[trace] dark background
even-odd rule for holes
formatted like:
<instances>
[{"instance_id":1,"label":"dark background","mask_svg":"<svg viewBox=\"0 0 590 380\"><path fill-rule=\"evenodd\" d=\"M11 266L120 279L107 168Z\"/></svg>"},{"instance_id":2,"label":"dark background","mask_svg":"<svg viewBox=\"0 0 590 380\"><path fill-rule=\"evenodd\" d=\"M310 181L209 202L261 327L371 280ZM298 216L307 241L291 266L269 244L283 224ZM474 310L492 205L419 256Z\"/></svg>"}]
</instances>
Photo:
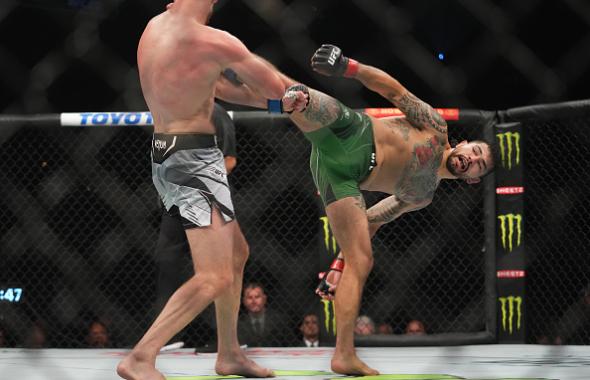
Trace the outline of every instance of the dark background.
<instances>
[{"instance_id":1,"label":"dark background","mask_svg":"<svg viewBox=\"0 0 590 380\"><path fill-rule=\"evenodd\" d=\"M241 39L251 50L268 59L289 75L307 84L335 95L351 107L388 106L385 100L363 89L355 81L323 78L312 72L308 64L310 56L321 43L337 44L349 55L391 73L416 94L434 106L488 109L498 109L533 104L586 98L590 71L590 3L582 0L463 1L439 0L435 1L335 0L220 0L211 22L212 26L227 30ZM0 107L4 112L23 113L105 110L142 110L146 108L140 93L136 67L136 46L143 29L149 19L164 9L166 1L119 0L2 0L0 7ZM437 59L439 52L446 54L444 62Z\"/></svg>"},{"instance_id":2,"label":"dark background","mask_svg":"<svg viewBox=\"0 0 590 380\"><path fill-rule=\"evenodd\" d=\"M309 69L309 58L322 43L338 44L348 56L388 71L418 96L434 106L492 110L588 98L590 63L590 4L585 1L391 1L369 0L340 1L220 0L210 24L235 34L251 49L294 78L336 97L351 107L389 107L389 103L352 80L321 77ZM33 290L22 308L0 313L13 323L34 317L54 319L61 333L51 338L59 346L71 346L72 326L93 314L106 313L129 324L119 326L121 345L131 345L150 321L156 270L152 249L158 227L158 209L149 179L148 131L30 129L7 126L1 131L0 210L1 286L17 286L26 278ZM114 0L0 0L0 110L5 114L21 114L96 111L145 111L136 69L136 45L147 21L165 8L166 1ZM532 190L525 212L534 217L527 235L530 258L531 302L528 343L561 334L566 342L588 344L590 337L590 289L588 242L588 119L538 125L525 162L540 163L529 171ZM433 332L481 330L481 310L483 295L480 249L483 240L481 190L454 182L443 185L432 206L388 226L377 240L376 248L394 256L380 255L364 301L373 303L373 312L387 314L390 322L405 321L409 310L429 319ZM254 255L246 279L261 279L273 285L288 276L291 301L279 286L269 289L270 300L292 312L294 324L306 305L318 300L312 295L318 263L315 241L317 218L321 215L306 166L307 145L296 131L288 126L272 136L263 135L257 125L237 129L242 165L236 170L236 204ZM450 313L434 304L459 310L466 320L442 319ZM389 304L380 304L382 292L398 298ZM461 130L458 137L473 137L473 131Z\"/></svg>"}]
</instances>

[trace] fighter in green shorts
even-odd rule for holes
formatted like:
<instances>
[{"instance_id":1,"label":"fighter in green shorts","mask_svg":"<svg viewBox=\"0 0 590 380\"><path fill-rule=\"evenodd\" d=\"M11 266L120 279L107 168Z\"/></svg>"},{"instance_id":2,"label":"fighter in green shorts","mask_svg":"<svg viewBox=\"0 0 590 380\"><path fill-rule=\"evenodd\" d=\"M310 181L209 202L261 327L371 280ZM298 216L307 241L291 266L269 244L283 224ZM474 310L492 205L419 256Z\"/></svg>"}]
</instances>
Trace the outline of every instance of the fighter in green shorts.
<instances>
[{"instance_id":1,"label":"fighter in green shorts","mask_svg":"<svg viewBox=\"0 0 590 380\"><path fill-rule=\"evenodd\" d=\"M318 293L323 297L330 298L338 283L338 288L335 294L335 309L337 324L335 351L330 366L334 372L349 375L375 375L379 372L371 368L357 357L354 346L354 327L365 282L373 266L371 239L380 226L395 219L404 213L425 207L430 204L441 179L462 179L470 183L479 182L479 178L491 170L494 162L489 144L482 141L463 142L452 148L448 142L446 121L433 108L412 94L395 79L381 70L344 57L340 49L330 45L323 45L312 57L312 68L322 74L332 76L345 76L357 79L369 89L382 95L402 111L405 117L374 118L351 110L330 96L301 85L289 87L283 98L283 110L290 112L290 118L312 143L311 168L317 186L326 206L326 211L332 231L342 251L326 276ZM377 191L391 194L367 210L360 190ZM292 111L292 104L306 96L308 100L307 107L301 111Z\"/></svg>"},{"instance_id":2,"label":"fighter in green shorts","mask_svg":"<svg viewBox=\"0 0 590 380\"><path fill-rule=\"evenodd\" d=\"M359 185L371 172L376 164L376 158L371 119L366 114L354 111L338 102L341 109L338 117L334 122L327 126L305 134L306 138L312 142L312 150L310 160L310 166L315 183L325 205L346 197L357 197L361 195Z\"/></svg>"}]
</instances>

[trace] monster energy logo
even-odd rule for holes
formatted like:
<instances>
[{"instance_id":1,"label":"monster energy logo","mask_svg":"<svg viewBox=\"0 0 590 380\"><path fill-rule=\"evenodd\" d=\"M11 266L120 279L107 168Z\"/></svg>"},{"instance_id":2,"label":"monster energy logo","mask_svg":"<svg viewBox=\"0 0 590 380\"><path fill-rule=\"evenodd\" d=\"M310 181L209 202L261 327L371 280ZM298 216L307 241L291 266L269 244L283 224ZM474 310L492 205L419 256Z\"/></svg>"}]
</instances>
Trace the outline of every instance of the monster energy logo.
<instances>
[{"instance_id":1,"label":"monster energy logo","mask_svg":"<svg viewBox=\"0 0 590 380\"><path fill-rule=\"evenodd\" d=\"M321 299L324 309L324 320L325 328L328 333L332 332L336 336L336 321L334 305L332 301ZM330 253L336 254L338 249L336 240L331 231L329 224L328 216L324 216L319 218L322 222L324 239L324 243L326 250Z\"/></svg>"},{"instance_id":2,"label":"monster energy logo","mask_svg":"<svg viewBox=\"0 0 590 380\"><path fill-rule=\"evenodd\" d=\"M504 133L496 134L499 144L500 151L502 162L502 167L506 168L511 169L513 165L513 149L514 151L514 166L519 165L520 161L520 134L517 132L506 132Z\"/></svg>"},{"instance_id":3,"label":"monster energy logo","mask_svg":"<svg viewBox=\"0 0 590 380\"><path fill-rule=\"evenodd\" d=\"M335 254L337 250L337 243L335 238L332 234L329 225L328 216L319 217L323 224L324 240L325 246L327 251Z\"/></svg>"},{"instance_id":4,"label":"monster energy logo","mask_svg":"<svg viewBox=\"0 0 590 380\"><path fill-rule=\"evenodd\" d=\"M522 234L522 214L506 214L497 216L500 221L501 239L502 243L502 247L510 253L513 249L513 243L515 232L515 226L516 228L516 247L520 246L521 242Z\"/></svg>"},{"instance_id":5,"label":"monster energy logo","mask_svg":"<svg viewBox=\"0 0 590 380\"><path fill-rule=\"evenodd\" d=\"M499 301L501 305L502 321L502 328L504 332L508 330L509 334L513 334L514 328L515 310L516 308L516 330L520 330L521 326L522 312L522 297L509 296L507 297L499 297Z\"/></svg>"},{"instance_id":6,"label":"monster energy logo","mask_svg":"<svg viewBox=\"0 0 590 380\"><path fill-rule=\"evenodd\" d=\"M333 334L336 335L336 318L335 313L334 302L332 301L322 299L321 301L324 307L324 322L326 330L329 334L331 330Z\"/></svg>"}]
</instances>

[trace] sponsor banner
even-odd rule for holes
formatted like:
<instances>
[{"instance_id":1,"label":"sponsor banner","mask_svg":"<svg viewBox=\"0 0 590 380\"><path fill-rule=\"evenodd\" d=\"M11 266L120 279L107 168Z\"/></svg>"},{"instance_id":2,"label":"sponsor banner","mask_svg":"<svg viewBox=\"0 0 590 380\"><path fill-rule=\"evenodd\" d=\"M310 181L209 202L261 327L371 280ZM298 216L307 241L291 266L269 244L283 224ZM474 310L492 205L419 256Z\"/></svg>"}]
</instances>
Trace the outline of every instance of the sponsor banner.
<instances>
[{"instance_id":1,"label":"sponsor banner","mask_svg":"<svg viewBox=\"0 0 590 380\"><path fill-rule=\"evenodd\" d=\"M336 323L335 306L333 301L321 299L321 302L323 306L324 326L323 324L324 332L331 336L336 336Z\"/></svg>"},{"instance_id":2,"label":"sponsor banner","mask_svg":"<svg viewBox=\"0 0 590 380\"><path fill-rule=\"evenodd\" d=\"M153 120L150 112L87 112L85 113L61 113L60 116L61 126L78 126L87 127L98 126L149 126L153 125Z\"/></svg>"},{"instance_id":3,"label":"sponsor banner","mask_svg":"<svg viewBox=\"0 0 590 380\"><path fill-rule=\"evenodd\" d=\"M500 151L501 161L501 167L505 169L510 170L520 165L521 161L521 134L518 132L510 132L497 133L496 136Z\"/></svg>"},{"instance_id":4,"label":"sponsor banner","mask_svg":"<svg viewBox=\"0 0 590 380\"><path fill-rule=\"evenodd\" d=\"M496 190L496 194L501 195L510 195L523 194L524 192L524 187L520 186L511 186L507 187L497 187Z\"/></svg>"},{"instance_id":5,"label":"sponsor banner","mask_svg":"<svg viewBox=\"0 0 590 380\"><path fill-rule=\"evenodd\" d=\"M321 235L321 251L322 263L319 272L327 271L329 266L333 259L337 256L339 249L337 242L331 230L327 216L320 217ZM320 299L320 308L318 315L323 318L323 323L320 324L320 329L321 339L326 343L334 342L336 331L336 319L334 302L332 301Z\"/></svg>"},{"instance_id":6,"label":"sponsor banner","mask_svg":"<svg viewBox=\"0 0 590 380\"><path fill-rule=\"evenodd\" d=\"M383 117L403 117L404 115L399 109L395 108L367 108L363 111L367 114L378 118ZM450 109L446 109L436 108L435 110L446 120L459 120L459 109L454 108Z\"/></svg>"},{"instance_id":7,"label":"sponsor banner","mask_svg":"<svg viewBox=\"0 0 590 380\"><path fill-rule=\"evenodd\" d=\"M497 278L506 278L510 279L519 278L525 278L527 273L523 270L498 270L497 273Z\"/></svg>"},{"instance_id":8,"label":"sponsor banner","mask_svg":"<svg viewBox=\"0 0 590 380\"><path fill-rule=\"evenodd\" d=\"M505 252L512 252L516 248L521 246L523 234L523 218L522 214L515 214L511 213L509 214L497 215L497 219L499 222L500 237L501 245Z\"/></svg>"},{"instance_id":9,"label":"sponsor banner","mask_svg":"<svg viewBox=\"0 0 590 380\"><path fill-rule=\"evenodd\" d=\"M523 297L519 296L510 295L505 297L498 297L498 301L500 305L501 321L501 326L502 332L512 335L522 329L523 323Z\"/></svg>"},{"instance_id":10,"label":"sponsor banner","mask_svg":"<svg viewBox=\"0 0 590 380\"><path fill-rule=\"evenodd\" d=\"M524 162L524 152L523 127L520 122L497 124L495 128L495 137L499 152L496 164L496 232L497 236L496 253L496 271L498 298L498 321L499 343L525 343L524 315L525 309L524 299L525 289L526 267L524 198L525 186L523 182Z\"/></svg>"},{"instance_id":11,"label":"sponsor banner","mask_svg":"<svg viewBox=\"0 0 590 380\"><path fill-rule=\"evenodd\" d=\"M331 229L329 225L329 221L327 215L319 218L322 225L323 239L324 246L326 250L329 254L338 255L338 248L336 240L332 233Z\"/></svg>"}]
</instances>

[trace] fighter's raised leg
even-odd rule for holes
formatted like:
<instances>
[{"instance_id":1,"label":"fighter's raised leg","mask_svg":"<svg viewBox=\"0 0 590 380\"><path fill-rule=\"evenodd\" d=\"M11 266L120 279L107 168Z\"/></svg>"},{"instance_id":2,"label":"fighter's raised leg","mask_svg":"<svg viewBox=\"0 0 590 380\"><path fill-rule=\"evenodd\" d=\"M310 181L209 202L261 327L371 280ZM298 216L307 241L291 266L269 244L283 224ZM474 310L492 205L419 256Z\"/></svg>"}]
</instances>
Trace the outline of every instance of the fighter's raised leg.
<instances>
[{"instance_id":1,"label":"fighter's raised leg","mask_svg":"<svg viewBox=\"0 0 590 380\"><path fill-rule=\"evenodd\" d=\"M343 108L340 102L334 98L319 91L312 89L307 89L309 95L309 99L306 107L303 112L294 112L290 114L290 118L302 132L311 132L333 123L342 117ZM288 90L283 98L283 103L287 111L290 111L293 97ZM301 91L295 91L298 93Z\"/></svg>"}]
</instances>

